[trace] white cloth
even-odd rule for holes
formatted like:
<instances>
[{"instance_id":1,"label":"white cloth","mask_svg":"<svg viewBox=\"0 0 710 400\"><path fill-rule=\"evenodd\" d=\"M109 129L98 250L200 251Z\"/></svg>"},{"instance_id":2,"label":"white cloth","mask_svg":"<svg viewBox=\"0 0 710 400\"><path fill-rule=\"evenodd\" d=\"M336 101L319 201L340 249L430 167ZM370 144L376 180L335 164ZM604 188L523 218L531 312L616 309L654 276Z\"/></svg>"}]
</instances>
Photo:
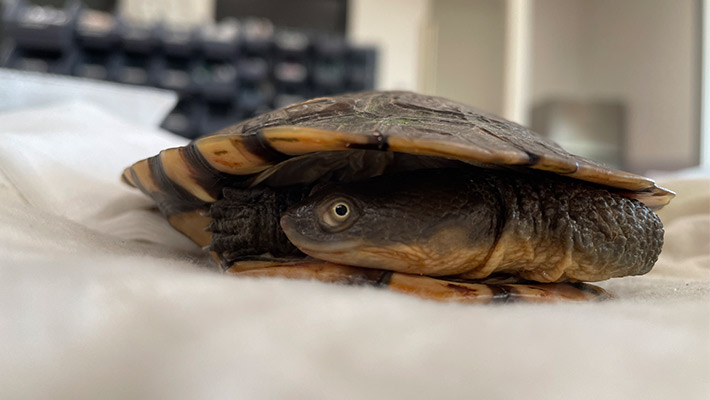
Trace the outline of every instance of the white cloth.
<instances>
[{"instance_id":1,"label":"white cloth","mask_svg":"<svg viewBox=\"0 0 710 400\"><path fill-rule=\"evenodd\" d=\"M169 227L144 196L119 182L120 171L130 163L186 141L154 128L175 98L152 92L153 115L145 112L144 91L114 88L123 100L107 108L95 100L47 103L0 112L0 394L0 398L102 398L393 399L471 398L618 399L710 399L710 178L664 182L679 195L661 214L666 226L666 246L655 269L647 275L602 282L618 299L600 303L578 304L479 306L435 303L372 288L337 286L303 281L240 279L216 273L199 249ZM143 119L118 118L134 112L149 116Z\"/></svg>"}]
</instances>

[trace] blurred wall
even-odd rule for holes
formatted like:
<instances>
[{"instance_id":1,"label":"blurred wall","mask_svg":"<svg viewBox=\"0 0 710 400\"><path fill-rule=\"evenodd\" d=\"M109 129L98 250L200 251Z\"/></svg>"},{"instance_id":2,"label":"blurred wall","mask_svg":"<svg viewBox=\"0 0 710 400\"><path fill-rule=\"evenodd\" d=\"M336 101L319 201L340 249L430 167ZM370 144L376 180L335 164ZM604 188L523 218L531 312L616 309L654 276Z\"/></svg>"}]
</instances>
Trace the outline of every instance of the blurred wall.
<instances>
[{"instance_id":1,"label":"blurred wall","mask_svg":"<svg viewBox=\"0 0 710 400\"><path fill-rule=\"evenodd\" d=\"M529 0L533 6L530 41L529 108L549 100L598 101L621 101L626 111L623 141L625 168L642 173L650 169L672 170L694 166L699 163L700 109L700 0ZM506 0L350 0L349 5L348 34L356 41L376 44L380 47L377 87L384 89L402 88L445 96L498 113L503 113L506 52Z\"/></svg>"},{"instance_id":2,"label":"blurred wall","mask_svg":"<svg viewBox=\"0 0 710 400\"><path fill-rule=\"evenodd\" d=\"M503 114L503 95L505 40L505 0L434 0L431 5L431 16L425 35L426 52L429 56L424 58L423 62L425 70L422 85L425 92L446 97L499 114Z\"/></svg>"},{"instance_id":3,"label":"blurred wall","mask_svg":"<svg viewBox=\"0 0 710 400\"><path fill-rule=\"evenodd\" d=\"M378 48L378 62L376 84L377 89L391 89L420 90L420 80L423 72L421 67L422 49L421 41L422 29L429 15L429 0L349 0L348 11L347 33L349 38L357 44L375 44Z\"/></svg>"},{"instance_id":4,"label":"blurred wall","mask_svg":"<svg viewBox=\"0 0 710 400\"><path fill-rule=\"evenodd\" d=\"M444 96L500 114L503 107L503 73L505 29L505 0L349 0L348 36L358 43L378 45L379 51L377 87L381 89L406 89Z\"/></svg>"},{"instance_id":5,"label":"blurred wall","mask_svg":"<svg viewBox=\"0 0 710 400\"><path fill-rule=\"evenodd\" d=\"M626 117L626 168L642 173L648 169L677 169L698 165L700 63L699 44L700 20L697 14L700 10L699 0L534 0L531 99L532 104L554 98L585 99L620 99L625 103L628 113Z\"/></svg>"}]
</instances>

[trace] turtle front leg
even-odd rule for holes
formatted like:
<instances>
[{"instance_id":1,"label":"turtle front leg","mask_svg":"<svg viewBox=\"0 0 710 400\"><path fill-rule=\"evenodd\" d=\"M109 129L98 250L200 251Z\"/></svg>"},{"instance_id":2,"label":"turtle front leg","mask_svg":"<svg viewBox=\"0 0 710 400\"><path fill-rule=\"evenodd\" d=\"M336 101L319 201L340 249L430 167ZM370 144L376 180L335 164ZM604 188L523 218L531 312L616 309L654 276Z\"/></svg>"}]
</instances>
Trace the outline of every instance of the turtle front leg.
<instances>
[{"instance_id":1,"label":"turtle front leg","mask_svg":"<svg viewBox=\"0 0 710 400\"><path fill-rule=\"evenodd\" d=\"M208 215L211 219L204 231L211 233L211 240L207 246L217 263L226 270L235 263L262 261L285 261L278 259L304 255L287 239L279 225L279 218L286 208L299 201L307 195L309 188L302 185L297 185L275 189L266 187L246 189L225 187L221 197L210 206Z\"/></svg>"},{"instance_id":2,"label":"turtle front leg","mask_svg":"<svg viewBox=\"0 0 710 400\"><path fill-rule=\"evenodd\" d=\"M475 303L498 303L521 302L539 303L563 301L590 301L610 299L611 295L601 288L593 285L582 283L540 283L496 284L453 281L425 276L408 274L382 270L347 266L316 260L304 260L290 262L244 261L236 263L225 272L236 276L249 277L278 277L292 279L310 280L351 285L362 285L386 288L393 291L422 298L444 302Z\"/></svg>"}]
</instances>

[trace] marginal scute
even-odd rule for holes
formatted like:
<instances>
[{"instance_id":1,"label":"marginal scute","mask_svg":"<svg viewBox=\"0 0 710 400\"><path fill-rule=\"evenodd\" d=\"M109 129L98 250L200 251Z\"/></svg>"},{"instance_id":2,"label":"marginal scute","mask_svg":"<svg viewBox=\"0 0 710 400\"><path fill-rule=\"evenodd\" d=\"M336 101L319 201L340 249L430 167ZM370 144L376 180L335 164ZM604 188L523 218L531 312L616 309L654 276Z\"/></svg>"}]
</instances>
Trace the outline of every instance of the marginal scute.
<instances>
[{"instance_id":1,"label":"marginal scute","mask_svg":"<svg viewBox=\"0 0 710 400\"><path fill-rule=\"evenodd\" d=\"M248 175L260 172L272 165L268 160L264 160L256 155L248 151L243 144L245 136L226 134L220 134L197 139L194 143L204 158L211 166L217 170L228 174L241 175Z\"/></svg>"},{"instance_id":2,"label":"marginal scute","mask_svg":"<svg viewBox=\"0 0 710 400\"><path fill-rule=\"evenodd\" d=\"M173 215L168 218L168 221L174 228L188 237L201 247L207 246L212 241L212 233L204 229L211 223L211 218L206 215L208 209L197 209L192 211Z\"/></svg>"},{"instance_id":3,"label":"marginal scute","mask_svg":"<svg viewBox=\"0 0 710 400\"><path fill-rule=\"evenodd\" d=\"M675 197L675 193L671 192L666 189L654 185L653 187L645 191L635 192L630 192L622 191L618 193L627 197L635 199L645 204L646 206L655 211L659 210L670 203L671 200Z\"/></svg>"},{"instance_id":4,"label":"marginal scute","mask_svg":"<svg viewBox=\"0 0 710 400\"><path fill-rule=\"evenodd\" d=\"M529 166L531 168L570 176L579 171L579 163L570 157L561 157L557 155L546 154L540 155L535 154L531 155L530 154L531 162Z\"/></svg>"},{"instance_id":5,"label":"marginal scute","mask_svg":"<svg viewBox=\"0 0 710 400\"><path fill-rule=\"evenodd\" d=\"M130 168L125 168L121 176L121 181L126 184L132 187L136 188L138 186L137 185L133 178L133 170Z\"/></svg>"},{"instance_id":6,"label":"marginal scute","mask_svg":"<svg viewBox=\"0 0 710 400\"><path fill-rule=\"evenodd\" d=\"M191 166L183 156L184 152L184 148L172 148L164 150L160 153L160 160L169 179L201 200L205 202L213 202L218 199L212 195L201 186L199 182L195 180L195 175Z\"/></svg>"},{"instance_id":7,"label":"marginal scute","mask_svg":"<svg viewBox=\"0 0 710 400\"><path fill-rule=\"evenodd\" d=\"M136 187L148 195L161 192L156 183L152 175L149 164L149 159L145 159L137 162L124 173L124 176L131 175L130 179L126 179Z\"/></svg>"},{"instance_id":8,"label":"marginal scute","mask_svg":"<svg viewBox=\"0 0 710 400\"><path fill-rule=\"evenodd\" d=\"M451 143L443 141L421 139L392 136L388 136L389 149L393 151L418 155L435 156L454 159L458 159L463 161L472 160L479 162L492 164L511 165L517 165L526 163L528 158L525 153L512 149L505 151L501 151L493 152L484 148L479 147L467 146L457 143Z\"/></svg>"},{"instance_id":9,"label":"marginal scute","mask_svg":"<svg viewBox=\"0 0 710 400\"><path fill-rule=\"evenodd\" d=\"M594 183L619 189L624 189L636 191L654 190L655 183L652 179L631 173L610 168L583 158L579 157L579 166L576 172L567 175L567 176ZM672 197L675 195L670 192L666 191Z\"/></svg>"},{"instance_id":10,"label":"marginal scute","mask_svg":"<svg viewBox=\"0 0 710 400\"><path fill-rule=\"evenodd\" d=\"M279 127L266 128L262 130L263 137L266 139L273 149L287 155L294 156L320 151L346 150L369 144L373 139L367 136L359 134L293 126L281 126Z\"/></svg>"}]
</instances>

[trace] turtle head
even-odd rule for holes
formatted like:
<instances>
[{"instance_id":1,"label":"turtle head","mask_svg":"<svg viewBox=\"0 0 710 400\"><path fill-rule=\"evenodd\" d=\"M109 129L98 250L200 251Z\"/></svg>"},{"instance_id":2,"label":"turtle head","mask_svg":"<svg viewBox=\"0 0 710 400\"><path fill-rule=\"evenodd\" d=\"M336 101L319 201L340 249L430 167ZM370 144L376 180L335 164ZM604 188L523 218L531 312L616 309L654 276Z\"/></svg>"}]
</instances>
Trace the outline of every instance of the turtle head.
<instances>
[{"instance_id":1,"label":"turtle head","mask_svg":"<svg viewBox=\"0 0 710 400\"><path fill-rule=\"evenodd\" d=\"M303 252L315 258L336 263L406 272L445 275L456 273L460 268L470 269L471 263L486 257L494 241L497 218L495 206L477 190L472 191L470 178L446 175L451 170L409 172L404 174L386 175L359 182L326 186L300 203L288 209L281 217L281 226L288 239Z\"/></svg>"}]
</instances>

